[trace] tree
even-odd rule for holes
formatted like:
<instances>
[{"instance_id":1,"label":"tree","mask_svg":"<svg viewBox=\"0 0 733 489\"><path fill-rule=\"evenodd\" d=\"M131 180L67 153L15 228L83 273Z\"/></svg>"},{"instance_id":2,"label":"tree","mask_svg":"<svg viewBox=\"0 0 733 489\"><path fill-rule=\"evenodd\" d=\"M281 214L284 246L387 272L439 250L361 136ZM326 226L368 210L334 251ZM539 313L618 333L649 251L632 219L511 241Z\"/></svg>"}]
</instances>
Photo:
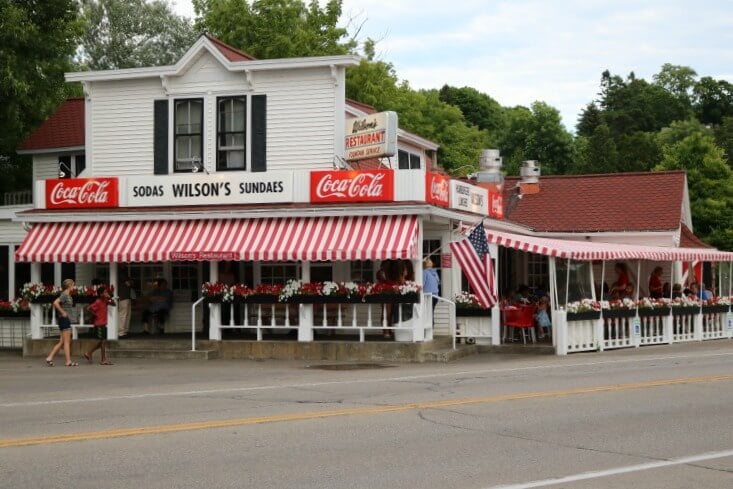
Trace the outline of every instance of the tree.
<instances>
[{"instance_id":1,"label":"tree","mask_svg":"<svg viewBox=\"0 0 733 489\"><path fill-rule=\"evenodd\" d=\"M0 0L0 101L0 171L4 172L0 185L0 191L29 189L31 185L30 158L18 156L15 152L21 141L44 120L65 97L66 92L64 73L70 70L70 60L76 48L82 27L78 14L78 4L73 0L28 0L22 1Z\"/></svg>"},{"instance_id":2,"label":"tree","mask_svg":"<svg viewBox=\"0 0 733 489\"><path fill-rule=\"evenodd\" d=\"M697 73L690 67L675 65L666 62L661 68L659 72L653 76L654 83L671 93L687 107L691 107L691 101L692 89L696 83Z\"/></svg>"},{"instance_id":3,"label":"tree","mask_svg":"<svg viewBox=\"0 0 733 489\"><path fill-rule=\"evenodd\" d=\"M724 117L721 124L715 128L714 134L715 134L716 145L723 149L725 156L730 167L733 168L733 117Z\"/></svg>"},{"instance_id":4,"label":"tree","mask_svg":"<svg viewBox=\"0 0 733 489\"><path fill-rule=\"evenodd\" d=\"M710 77L702 77L693 89L694 110L698 120L704 124L718 125L722 123L723 118L733 116L733 85L725 80L715 80Z\"/></svg>"},{"instance_id":5,"label":"tree","mask_svg":"<svg viewBox=\"0 0 733 489\"><path fill-rule=\"evenodd\" d=\"M78 62L84 67L94 70L118 69L175 64L196 39L196 34L191 23L187 18L176 15L166 0L82 0L82 10L86 25Z\"/></svg>"},{"instance_id":6,"label":"tree","mask_svg":"<svg viewBox=\"0 0 733 489\"><path fill-rule=\"evenodd\" d=\"M317 0L311 0L307 6L303 0L255 0L251 2L244 0L192 0L197 15L196 24L197 28L208 32L225 42L241 49L258 58L264 59L345 54L353 52L357 44L354 39L349 39L347 29L337 25L342 12L342 0L329 0L322 8Z\"/></svg>"},{"instance_id":7,"label":"tree","mask_svg":"<svg viewBox=\"0 0 733 489\"><path fill-rule=\"evenodd\" d=\"M578 136L584 136L589 137L593 134L597 127L603 124L603 115L599 108L595 102L591 102L582 111L576 126L576 132Z\"/></svg>"},{"instance_id":8,"label":"tree","mask_svg":"<svg viewBox=\"0 0 733 489\"><path fill-rule=\"evenodd\" d=\"M712 136L700 133L695 133L663 149L663 158L657 170L685 170L687 174L691 210L695 232L708 242L722 249L733 250L733 195L730 191L733 186L733 173L723 158L723 151L716 146Z\"/></svg>"},{"instance_id":9,"label":"tree","mask_svg":"<svg viewBox=\"0 0 733 489\"><path fill-rule=\"evenodd\" d=\"M617 171L618 159L618 153L615 142L611 135L610 129L605 124L601 124L594 131L590 137L580 136L581 141L577 146L577 158L570 169L570 173L611 173Z\"/></svg>"},{"instance_id":10,"label":"tree","mask_svg":"<svg viewBox=\"0 0 733 489\"><path fill-rule=\"evenodd\" d=\"M445 85L439 91L440 100L451 105L458 107L463 114L467 122L476 126L481 129L487 130L492 140L498 142L506 130L506 121L503 109L499 103L488 95L480 92L474 88L466 87L458 88Z\"/></svg>"}]
</instances>

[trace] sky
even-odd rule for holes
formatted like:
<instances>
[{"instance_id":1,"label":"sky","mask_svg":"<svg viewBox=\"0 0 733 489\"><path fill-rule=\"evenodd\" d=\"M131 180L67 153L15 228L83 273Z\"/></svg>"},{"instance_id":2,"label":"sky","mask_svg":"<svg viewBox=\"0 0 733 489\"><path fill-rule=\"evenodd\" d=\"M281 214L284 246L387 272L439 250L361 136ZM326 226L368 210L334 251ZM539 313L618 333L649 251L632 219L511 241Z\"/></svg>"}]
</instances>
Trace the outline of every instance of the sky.
<instances>
[{"instance_id":1,"label":"sky","mask_svg":"<svg viewBox=\"0 0 733 489\"><path fill-rule=\"evenodd\" d=\"M377 39L377 55L380 60L392 63L399 78L415 89L439 88L445 84L459 87L469 86L489 95L504 106L529 106L535 101L543 101L559 110L565 126L572 131L583 108L598 96L601 74L605 69L624 78L630 73L650 81L664 63L692 67L698 75L733 81L733 0L603 0L510 1L498 0L343 0L342 25L362 26L358 39ZM172 0L176 14L194 17L190 0Z\"/></svg>"}]
</instances>

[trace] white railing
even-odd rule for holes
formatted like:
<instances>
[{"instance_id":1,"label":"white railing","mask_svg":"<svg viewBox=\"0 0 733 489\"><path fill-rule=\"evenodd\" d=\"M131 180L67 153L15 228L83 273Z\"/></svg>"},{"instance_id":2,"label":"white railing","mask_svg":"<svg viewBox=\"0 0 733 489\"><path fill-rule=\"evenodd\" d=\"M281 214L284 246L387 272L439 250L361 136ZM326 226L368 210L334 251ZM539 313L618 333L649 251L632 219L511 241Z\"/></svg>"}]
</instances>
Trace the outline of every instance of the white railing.
<instances>
[{"instance_id":1,"label":"white railing","mask_svg":"<svg viewBox=\"0 0 733 489\"><path fill-rule=\"evenodd\" d=\"M337 334L343 332L358 332L360 342L364 342L368 334L382 334L386 331L391 332L397 341L429 341L433 339L432 303L429 299L430 295L426 293L422 302L411 304L392 304L392 309L385 304L373 303L286 304L278 303L272 304L222 303L220 308L228 308L229 322L218 326L222 329L238 329L255 331L257 341L262 341L264 332L282 330L280 331L308 328ZM390 325L388 319L389 310L396 310L396 322ZM306 334L301 337L313 338Z\"/></svg>"},{"instance_id":2,"label":"white railing","mask_svg":"<svg viewBox=\"0 0 733 489\"><path fill-rule=\"evenodd\" d=\"M192 304L191 309L191 316L192 320L191 329L191 343L192 341L191 351L196 351L196 307L203 303L204 299L203 297L198 300ZM205 312L202 306L202 314Z\"/></svg>"},{"instance_id":3,"label":"white railing","mask_svg":"<svg viewBox=\"0 0 733 489\"><path fill-rule=\"evenodd\" d=\"M58 327L55 307L50 304L39 304L33 303L30 305L31 311L31 337L34 339L40 339L52 336L58 336ZM81 329L87 330L94 325L84 322L84 308L89 304L77 304L73 306L74 315L77 320L71 323L72 333L72 337L74 340L78 339L78 330ZM109 309L109 316L113 312Z\"/></svg>"},{"instance_id":4,"label":"white railing","mask_svg":"<svg viewBox=\"0 0 733 489\"><path fill-rule=\"evenodd\" d=\"M0 317L0 350L5 349L23 349L23 341L30 333L30 319L27 317Z\"/></svg>"},{"instance_id":5,"label":"white railing","mask_svg":"<svg viewBox=\"0 0 733 489\"><path fill-rule=\"evenodd\" d=\"M733 339L733 314L729 312L715 312L703 313L699 312L674 310L662 315L644 315L633 317L610 317L595 319L567 320L567 312L560 310L554 313L556 336L556 354L561 355L574 352L636 347L648 345L719 339Z\"/></svg>"}]
</instances>

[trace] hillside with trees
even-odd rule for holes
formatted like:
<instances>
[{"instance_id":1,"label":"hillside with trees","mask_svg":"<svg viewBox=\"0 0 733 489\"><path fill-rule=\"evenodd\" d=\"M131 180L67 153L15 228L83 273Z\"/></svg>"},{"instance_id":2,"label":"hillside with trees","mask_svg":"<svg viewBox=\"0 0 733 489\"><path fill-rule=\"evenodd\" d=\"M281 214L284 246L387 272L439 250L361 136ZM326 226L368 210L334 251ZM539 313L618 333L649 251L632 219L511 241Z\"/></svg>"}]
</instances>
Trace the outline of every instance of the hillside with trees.
<instances>
[{"instance_id":1,"label":"hillside with trees","mask_svg":"<svg viewBox=\"0 0 733 489\"><path fill-rule=\"evenodd\" d=\"M440 143L439 162L452 175L464 175L477 170L479 152L484 148L500 148L507 174L517 174L522 160L540 160L544 174L572 174L685 169L688 179L695 232L713 245L733 251L733 177L731 155L733 148L733 84L698 74L692 67L664 64L651 80L636 77L633 72L624 77L607 71L600 74L598 96L582 109L573 135L562 123L559 110L541 101L528 101L525 106L505 107L490 95L469 87L438 86L428 90L416 90L400 77L391 63L377 58L375 40L359 40L360 26L350 20L343 24L341 0L320 3L316 0L193 0L196 16L195 22L174 14L168 0L39 0L21 3L0 1L0 56L10 73L0 81L4 104L0 117L3 133L0 143L0 164L18 178L3 181L0 191L30 187L26 170L28 159L17 156L13 150L67 95L80 88L64 86L62 72L72 70L125 68L174 63L201 32L206 32L260 59L354 53L363 56L360 64L347 72L346 96L383 110L396 110L402 128ZM32 15L35 3L43 3L48 19Z\"/></svg>"}]
</instances>

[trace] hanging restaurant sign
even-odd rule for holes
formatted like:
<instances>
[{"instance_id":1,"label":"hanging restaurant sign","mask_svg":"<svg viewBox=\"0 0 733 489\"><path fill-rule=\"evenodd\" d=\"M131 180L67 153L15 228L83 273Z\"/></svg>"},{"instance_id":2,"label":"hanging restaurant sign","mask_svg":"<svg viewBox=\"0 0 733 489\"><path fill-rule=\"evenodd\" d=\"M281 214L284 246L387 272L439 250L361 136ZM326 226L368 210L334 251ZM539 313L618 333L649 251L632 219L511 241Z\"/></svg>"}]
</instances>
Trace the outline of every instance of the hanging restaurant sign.
<instances>
[{"instance_id":1,"label":"hanging restaurant sign","mask_svg":"<svg viewBox=\"0 0 733 489\"><path fill-rule=\"evenodd\" d=\"M119 207L119 187L117 178L69 178L67 179L51 179L45 181L45 209L109 208Z\"/></svg>"},{"instance_id":2,"label":"hanging restaurant sign","mask_svg":"<svg viewBox=\"0 0 733 489\"><path fill-rule=\"evenodd\" d=\"M225 172L214 174L187 174L167 176L143 176L126 178L126 187L127 205L132 207L236 204L293 202L293 173L289 171L268 171L261 173L241 173Z\"/></svg>"},{"instance_id":3,"label":"hanging restaurant sign","mask_svg":"<svg viewBox=\"0 0 733 489\"><path fill-rule=\"evenodd\" d=\"M449 186L450 178L444 175L432 172L426 172L426 186L425 193L427 202L444 207L449 207Z\"/></svg>"},{"instance_id":4,"label":"hanging restaurant sign","mask_svg":"<svg viewBox=\"0 0 733 489\"><path fill-rule=\"evenodd\" d=\"M397 113L392 111L371 114L363 117L346 119L345 142L345 159L349 161L393 156L396 152L397 144Z\"/></svg>"},{"instance_id":5,"label":"hanging restaurant sign","mask_svg":"<svg viewBox=\"0 0 733 489\"><path fill-rule=\"evenodd\" d=\"M314 203L323 202L394 202L394 170L369 170L355 171L310 171L310 201Z\"/></svg>"}]
</instances>

